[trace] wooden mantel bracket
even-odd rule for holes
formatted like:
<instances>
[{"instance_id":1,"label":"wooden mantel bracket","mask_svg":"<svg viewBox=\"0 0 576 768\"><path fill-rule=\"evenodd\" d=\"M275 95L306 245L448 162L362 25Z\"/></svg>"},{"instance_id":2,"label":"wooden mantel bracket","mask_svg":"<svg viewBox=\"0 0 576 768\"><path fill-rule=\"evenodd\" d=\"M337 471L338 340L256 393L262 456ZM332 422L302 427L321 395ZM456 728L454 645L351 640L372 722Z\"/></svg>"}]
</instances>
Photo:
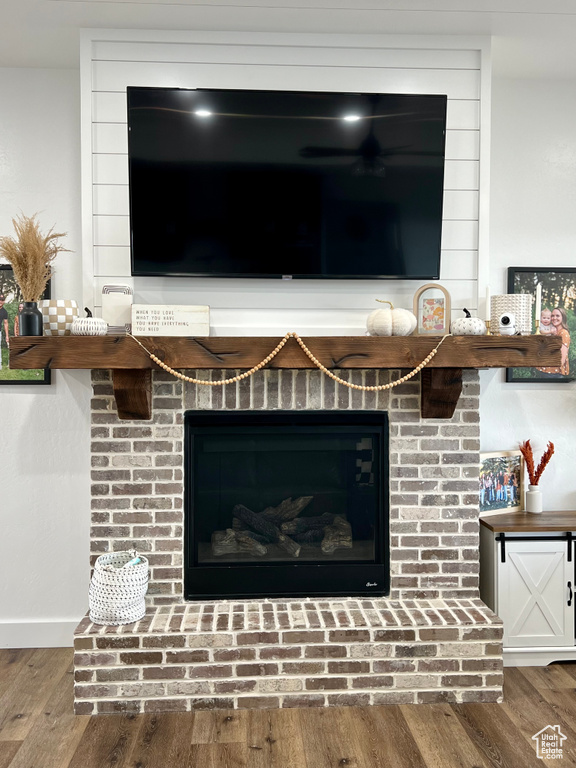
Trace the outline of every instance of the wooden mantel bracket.
<instances>
[{"instance_id":1,"label":"wooden mantel bracket","mask_svg":"<svg viewBox=\"0 0 576 768\"><path fill-rule=\"evenodd\" d=\"M452 417L462 390L462 368L424 368L421 373L421 415L423 419L432 418L447 419Z\"/></svg>"},{"instance_id":2,"label":"wooden mantel bracket","mask_svg":"<svg viewBox=\"0 0 576 768\"><path fill-rule=\"evenodd\" d=\"M152 416L152 374L151 369L116 369L112 371L114 396L116 400L118 415L120 420L150 420Z\"/></svg>"}]
</instances>

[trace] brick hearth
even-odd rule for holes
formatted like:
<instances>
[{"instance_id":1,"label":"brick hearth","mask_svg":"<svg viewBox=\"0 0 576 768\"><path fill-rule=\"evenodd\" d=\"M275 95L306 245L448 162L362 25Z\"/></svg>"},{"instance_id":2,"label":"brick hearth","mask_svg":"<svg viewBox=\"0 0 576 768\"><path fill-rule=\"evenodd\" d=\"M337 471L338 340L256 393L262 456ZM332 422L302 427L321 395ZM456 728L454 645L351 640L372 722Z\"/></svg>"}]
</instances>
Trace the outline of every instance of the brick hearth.
<instances>
[{"instance_id":1,"label":"brick hearth","mask_svg":"<svg viewBox=\"0 0 576 768\"><path fill-rule=\"evenodd\" d=\"M500 700L502 683L501 622L480 600L392 601L384 599L350 599L342 600L273 600L205 603L182 606L152 608L141 622L120 628L103 628L85 619L79 627L76 642L76 712L82 714L120 712L183 711L218 708L223 709L366 705L447 702L492 702Z\"/></svg>"},{"instance_id":2,"label":"brick hearth","mask_svg":"<svg viewBox=\"0 0 576 768\"><path fill-rule=\"evenodd\" d=\"M92 422L92 509L91 556L135 547L149 558L151 569L148 617L135 625L113 629L94 626L84 619L76 636L76 711L163 711L170 709L368 704L404 701L497 701L501 696L501 624L478 599L478 537L479 387L476 371L464 371L463 393L452 419L421 421L418 379L380 393L349 390L315 371L271 370L222 389L183 384L163 373L154 373L152 422L119 422L108 371L95 371ZM198 409L242 409L387 410L390 424L390 504L391 594L389 599L287 600L226 601L185 604L182 597L183 445L183 411ZM355 383L377 385L401 376L401 371L341 371ZM196 371L196 378L226 378L237 371Z\"/></svg>"}]
</instances>

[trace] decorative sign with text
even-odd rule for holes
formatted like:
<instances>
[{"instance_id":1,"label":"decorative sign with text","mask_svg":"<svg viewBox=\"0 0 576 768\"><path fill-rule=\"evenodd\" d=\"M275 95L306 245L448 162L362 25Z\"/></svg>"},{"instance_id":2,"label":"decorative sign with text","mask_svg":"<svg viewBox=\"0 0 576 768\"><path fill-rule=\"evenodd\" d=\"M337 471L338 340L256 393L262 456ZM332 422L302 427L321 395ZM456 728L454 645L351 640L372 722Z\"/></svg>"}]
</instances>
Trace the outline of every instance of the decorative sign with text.
<instances>
[{"instance_id":1,"label":"decorative sign with text","mask_svg":"<svg viewBox=\"0 0 576 768\"><path fill-rule=\"evenodd\" d=\"M209 306L157 305L151 305L133 304L132 309L132 334L139 336L179 336L183 337L196 336L209 336L210 331L209 320Z\"/></svg>"}]
</instances>

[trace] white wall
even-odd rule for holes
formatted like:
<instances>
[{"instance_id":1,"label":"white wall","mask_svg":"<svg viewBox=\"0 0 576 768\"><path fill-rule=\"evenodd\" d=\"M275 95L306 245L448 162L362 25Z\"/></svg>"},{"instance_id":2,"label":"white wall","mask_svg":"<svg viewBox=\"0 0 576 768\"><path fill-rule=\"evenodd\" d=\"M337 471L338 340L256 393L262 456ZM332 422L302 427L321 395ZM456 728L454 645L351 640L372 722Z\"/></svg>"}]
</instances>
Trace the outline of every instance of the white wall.
<instances>
[{"instance_id":1,"label":"white wall","mask_svg":"<svg viewBox=\"0 0 576 768\"><path fill-rule=\"evenodd\" d=\"M89 405L91 391L88 372L58 372L53 372L51 386L0 386L3 448L0 469L0 647L70 645L71 630L87 607L89 499ZM61 254L55 263L54 295L81 300L80 207L80 123L79 80L78 71L19 69L0 69L0 233L13 234L11 218L22 211L28 216L38 211L42 227L68 232L66 244L74 253Z\"/></svg>"},{"instance_id":2,"label":"white wall","mask_svg":"<svg viewBox=\"0 0 576 768\"><path fill-rule=\"evenodd\" d=\"M509 266L576 267L576 80L551 81L499 79L496 73L492 87L491 223L490 248L490 283L493 294L506 292L506 271ZM503 371L481 371L481 449L487 451L517 448L520 441L530 438L536 455L540 455L549 440L555 443L556 452L540 481L546 510L576 509L574 426L576 415L576 383L505 383Z\"/></svg>"}]
</instances>

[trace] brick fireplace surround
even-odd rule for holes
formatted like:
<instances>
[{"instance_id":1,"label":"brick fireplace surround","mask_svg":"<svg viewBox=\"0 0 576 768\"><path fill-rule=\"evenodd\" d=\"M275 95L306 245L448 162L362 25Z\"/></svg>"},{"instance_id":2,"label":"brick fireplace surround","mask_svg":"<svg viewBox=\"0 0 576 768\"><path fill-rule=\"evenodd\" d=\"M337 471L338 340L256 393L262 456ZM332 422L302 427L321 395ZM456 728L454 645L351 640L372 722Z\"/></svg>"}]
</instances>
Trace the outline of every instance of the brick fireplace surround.
<instances>
[{"instance_id":1,"label":"brick fireplace surround","mask_svg":"<svg viewBox=\"0 0 576 768\"><path fill-rule=\"evenodd\" d=\"M93 372L91 562L101 553L135 547L150 559L151 577L145 618L135 624L116 628L93 625L86 616L75 632L75 711L81 713L188 711L198 709L265 708L432 702L493 702L502 700L502 625L478 597L478 539L479 385L476 371L464 371L463 394L450 420L420 420L419 379L380 393L349 390L315 371L269 370L222 389L184 384L161 372L153 374L153 421L125 422L118 420L109 371ZM187 602L182 598L183 522L183 412L196 409L359 409L388 411L390 427L390 503L391 593L389 598L275 599ZM401 371L341 371L341 376L370 386L400 377ZM228 377L238 371L194 371L195 378Z\"/></svg>"}]
</instances>

